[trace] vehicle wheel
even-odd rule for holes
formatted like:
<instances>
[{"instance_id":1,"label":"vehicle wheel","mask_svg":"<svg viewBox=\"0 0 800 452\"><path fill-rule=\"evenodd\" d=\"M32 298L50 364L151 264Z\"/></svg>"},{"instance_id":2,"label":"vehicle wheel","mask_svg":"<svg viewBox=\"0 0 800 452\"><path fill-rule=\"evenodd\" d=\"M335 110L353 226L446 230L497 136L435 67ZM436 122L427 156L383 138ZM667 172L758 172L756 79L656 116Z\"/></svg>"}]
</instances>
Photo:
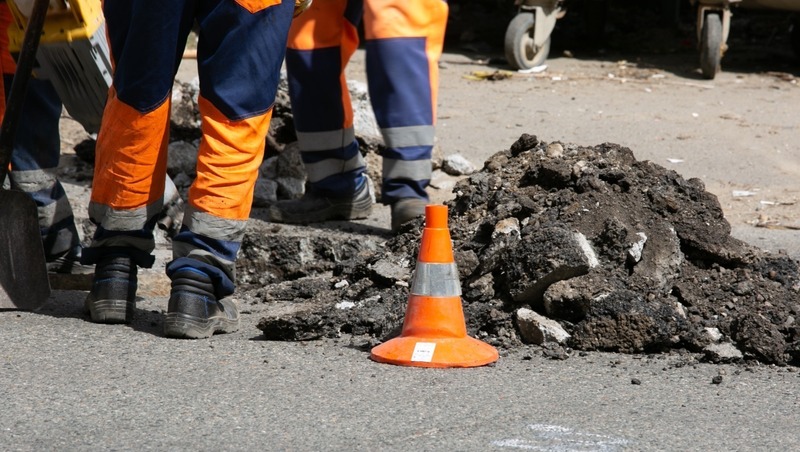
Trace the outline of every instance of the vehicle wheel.
<instances>
[{"instance_id":1,"label":"vehicle wheel","mask_svg":"<svg viewBox=\"0 0 800 452\"><path fill-rule=\"evenodd\" d=\"M722 24L720 15L716 13L709 13L705 18L701 36L702 40L700 48L700 63L703 76L708 79L714 79L720 69L720 65L722 49Z\"/></svg>"},{"instance_id":2,"label":"vehicle wheel","mask_svg":"<svg viewBox=\"0 0 800 452\"><path fill-rule=\"evenodd\" d=\"M549 53L551 40L549 36L545 42L540 46L536 46L533 38L535 27L534 13L523 12L516 15L511 21L506 31L504 45L506 57L509 65L515 69L529 69L543 64Z\"/></svg>"}]
</instances>

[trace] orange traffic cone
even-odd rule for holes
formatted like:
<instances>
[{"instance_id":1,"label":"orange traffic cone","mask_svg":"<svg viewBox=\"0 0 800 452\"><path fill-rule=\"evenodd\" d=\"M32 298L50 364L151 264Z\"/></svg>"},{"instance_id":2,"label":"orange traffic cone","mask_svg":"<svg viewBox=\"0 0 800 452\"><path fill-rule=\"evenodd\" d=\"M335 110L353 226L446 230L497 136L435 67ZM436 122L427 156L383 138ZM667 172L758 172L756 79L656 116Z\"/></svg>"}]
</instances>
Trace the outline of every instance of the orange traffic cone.
<instances>
[{"instance_id":1,"label":"orange traffic cone","mask_svg":"<svg viewBox=\"0 0 800 452\"><path fill-rule=\"evenodd\" d=\"M369 357L378 362L417 367L475 367L495 362L498 358L498 352L494 347L468 336L462 308L460 280L454 260L448 222L448 211L445 205L427 205L426 210L426 223L422 236L420 248L401 335L373 348Z\"/></svg>"}]
</instances>

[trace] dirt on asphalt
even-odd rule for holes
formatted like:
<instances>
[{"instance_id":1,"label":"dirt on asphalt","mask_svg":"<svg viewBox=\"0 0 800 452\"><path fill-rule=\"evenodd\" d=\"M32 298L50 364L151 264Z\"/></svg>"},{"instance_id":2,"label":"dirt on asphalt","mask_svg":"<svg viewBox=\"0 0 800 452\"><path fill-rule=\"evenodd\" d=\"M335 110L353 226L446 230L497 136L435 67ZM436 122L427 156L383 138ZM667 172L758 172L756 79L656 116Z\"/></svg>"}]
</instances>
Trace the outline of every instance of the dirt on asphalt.
<instances>
[{"instance_id":1,"label":"dirt on asphalt","mask_svg":"<svg viewBox=\"0 0 800 452\"><path fill-rule=\"evenodd\" d=\"M479 170L468 176L453 177L438 171L432 199L448 204L453 245L461 278L465 316L470 334L506 350L536 342L547 356L562 359L580 351L601 350L628 353L690 353L710 362L745 362L753 360L782 365L800 365L800 263L787 253L766 251L731 236L730 218L752 220L753 207L737 202L713 179L714 193L708 191L704 178L684 176L647 158L651 149L600 141L580 144L548 139L536 127L520 131L519 122L510 130L496 130L492 148L474 152L489 159L473 161ZM237 267L239 288L235 296L244 313L256 316L263 337L274 340L308 340L349 335L354 345L367 349L398 333L402 324L423 221L411 222L396 236L370 222L293 226L266 223L263 208L254 208ZM84 216L91 177L92 145L74 125L65 124L66 157L60 176L80 189L69 190L73 206L82 221L85 243L94 230ZM569 73L573 83L600 86L611 78L657 82L664 79L663 70L653 64L661 54L669 65L677 53L661 48L647 52L648 64L618 61L600 70L602 81L590 74ZM475 28L460 31L460 48L469 50L472 59L493 72L497 51ZM291 114L284 99L278 103L269 145L271 156L291 142ZM569 337L562 340L532 340L524 325L530 311L555 322ZM190 142L200 136L189 120L174 125L172 139ZM361 140L374 179L378 179L380 146ZM797 220L798 207L792 198L780 206L782 225ZM460 88L463 96L483 96L480 83L503 83L502 79L477 81ZM451 118L439 119L451 129L458 120L458 99L452 100ZM685 45L686 28L673 31L669 42ZM560 29L558 51L570 43L571 29ZM556 84L556 68L546 74L527 77ZM453 143L471 139L466 120ZM613 28L610 37L634 36L636 30ZM169 238L159 233L159 249L169 251ZM179 188L185 192L191 177L178 175ZM731 60L736 64L764 60L759 53L751 59ZM451 60L443 62L443 73L459 67ZM163 294L169 286L149 288ZM793 76L781 65L783 78ZM475 52L490 55L484 61Z\"/></svg>"}]
</instances>

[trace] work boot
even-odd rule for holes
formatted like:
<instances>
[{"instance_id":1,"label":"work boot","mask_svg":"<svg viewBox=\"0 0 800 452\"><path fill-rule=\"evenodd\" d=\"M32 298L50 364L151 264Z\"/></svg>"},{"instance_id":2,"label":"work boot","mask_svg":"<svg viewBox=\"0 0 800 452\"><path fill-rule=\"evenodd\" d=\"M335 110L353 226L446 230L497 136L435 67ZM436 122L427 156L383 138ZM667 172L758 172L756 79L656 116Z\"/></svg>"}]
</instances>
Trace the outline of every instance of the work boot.
<instances>
[{"instance_id":1,"label":"work boot","mask_svg":"<svg viewBox=\"0 0 800 452\"><path fill-rule=\"evenodd\" d=\"M360 189L352 195L340 197L323 196L308 190L300 199L279 201L269 208L269 217L271 221L282 223L297 223L302 224L322 222L333 220L351 220L367 218L371 212L374 199L371 182L368 178Z\"/></svg>"},{"instance_id":2,"label":"work boot","mask_svg":"<svg viewBox=\"0 0 800 452\"><path fill-rule=\"evenodd\" d=\"M396 201L391 205L391 223L392 231L397 232L403 224L415 218L425 216L425 208L428 203L425 199L417 198L404 198Z\"/></svg>"},{"instance_id":3,"label":"work boot","mask_svg":"<svg viewBox=\"0 0 800 452\"><path fill-rule=\"evenodd\" d=\"M75 246L60 256L47 260L46 265L48 272L52 273L67 274L78 274L85 275L93 273L94 269L92 265L84 265L80 263L82 249L80 245Z\"/></svg>"},{"instance_id":4,"label":"work boot","mask_svg":"<svg viewBox=\"0 0 800 452\"><path fill-rule=\"evenodd\" d=\"M191 269L182 269L171 275L172 281L171 292L165 322L165 333L166 337L196 339L209 337L216 333L228 333L237 331L239 324L239 314L235 303L229 298L217 299L214 293L214 286L210 278L205 273Z\"/></svg>"},{"instance_id":5,"label":"work boot","mask_svg":"<svg viewBox=\"0 0 800 452\"><path fill-rule=\"evenodd\" d=\"M91 290L85 301L85 307L90 314L92 321L98 323L128 323L132 321L135 308L135 299L138 281L137 276L137 267L130 257L119 255L111 255L102 258L96 265Z\"/></svg>"}]
</instances>

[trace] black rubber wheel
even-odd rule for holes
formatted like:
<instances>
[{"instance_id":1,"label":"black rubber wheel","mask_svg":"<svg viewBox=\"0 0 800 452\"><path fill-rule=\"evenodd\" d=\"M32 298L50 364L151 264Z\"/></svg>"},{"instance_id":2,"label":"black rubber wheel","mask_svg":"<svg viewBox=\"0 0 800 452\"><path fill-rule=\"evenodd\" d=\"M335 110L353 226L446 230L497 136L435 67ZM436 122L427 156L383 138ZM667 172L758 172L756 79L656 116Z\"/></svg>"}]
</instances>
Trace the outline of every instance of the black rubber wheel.
<instances>
[{"instance_id":1,"label":"black rubber wheel","mask_svg":"<svg viewBox=\"0 0 800 452\"><path fill-rule=\"evenodd\" d=\"M529 69L543 64L547 58L549 53L551 40L549 36L543 45L537 47L534 44L533 36L535 28L534 12L521 12L514 17L509 24L506 31L504 44L505 54L509 65L515 69Z\"/></svg>"},{"instance_id":2,"label":"black rubber wheel","mask_svg":"<svg viewBox=\"0 0 800 452\"><path fill-rule=\"evenodd\" d=\"M720 14L716 13L710 13L706 15L701 35L700 56L700 65L703 76L708 79L714 79L720 69L720 65L722 50L722 24Z\"/></svg>"}]
</instances>

